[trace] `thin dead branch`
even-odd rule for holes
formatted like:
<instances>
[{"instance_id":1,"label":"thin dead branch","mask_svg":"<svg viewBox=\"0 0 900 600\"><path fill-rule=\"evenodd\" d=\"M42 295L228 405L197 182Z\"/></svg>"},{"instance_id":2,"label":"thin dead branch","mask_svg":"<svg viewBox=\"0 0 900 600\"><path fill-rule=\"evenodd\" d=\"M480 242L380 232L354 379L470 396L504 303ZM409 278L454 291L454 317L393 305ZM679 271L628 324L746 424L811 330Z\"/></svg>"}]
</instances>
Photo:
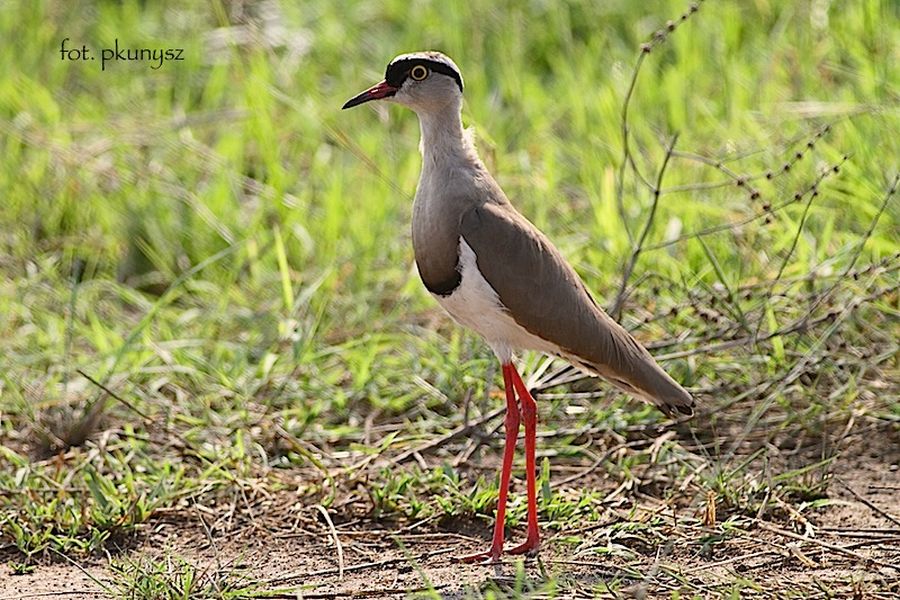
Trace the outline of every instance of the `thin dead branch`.
<instances>
[{"instance_id":1,"label":"thin dead branch","mask_svg":"<svg viewBox=\"0 0 900 600\"><path fill-rule=\"evenodd\" d=\"M679 135L674 135L667 146L663 160L658 172L652 193L652 201L649 214L629 260L624 270L618 293L609 313L615 320L620 317L621 309L625 296L627 285L639 256L642 252L644 243L653 225L661 193L661 186L676 143Z\"/></svg>"}]
</instances>

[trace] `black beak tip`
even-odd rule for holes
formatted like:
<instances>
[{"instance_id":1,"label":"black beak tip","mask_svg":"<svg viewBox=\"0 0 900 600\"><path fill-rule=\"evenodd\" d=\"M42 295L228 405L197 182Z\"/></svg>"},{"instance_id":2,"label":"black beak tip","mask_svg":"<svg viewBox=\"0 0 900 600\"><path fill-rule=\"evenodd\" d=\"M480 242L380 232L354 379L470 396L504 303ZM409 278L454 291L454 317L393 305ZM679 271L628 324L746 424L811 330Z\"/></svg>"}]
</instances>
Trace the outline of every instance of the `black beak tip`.
<instances>
[{"instance_id":1,"label":"black beak tip","mask_svg":"<svg viewBox=\"0 0 900 600\"><path fill-rule=\"evenodd\" d=\"M368 93L365 92L348 100L343 104L342 109L343 110L349 109L364 103L372 99Z\"/></svg>"}]
</instances>

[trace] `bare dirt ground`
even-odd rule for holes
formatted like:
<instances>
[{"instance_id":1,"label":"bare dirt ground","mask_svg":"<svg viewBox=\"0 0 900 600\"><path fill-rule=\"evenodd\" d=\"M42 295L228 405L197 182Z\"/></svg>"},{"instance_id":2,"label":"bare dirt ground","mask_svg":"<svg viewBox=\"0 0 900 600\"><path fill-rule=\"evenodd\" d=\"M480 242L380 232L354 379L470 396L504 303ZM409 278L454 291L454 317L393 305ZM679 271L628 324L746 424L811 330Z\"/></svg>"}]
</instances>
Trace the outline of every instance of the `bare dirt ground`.
<instances>
[{"instance_id":1,"label":"bare dirt ground","mask_svg":"<svg viewBox=\"0 0 900 600\"><path fill-rule=\"evenodd\" d=\"M900 597L900 444L893 429L858 439L836 460L825 506L799 512L796 503L786 507L783 519L720 515L715 526L705 526L696 511L676 509L637 491L625 502L611 502L601 519L574 530L548 531L540 559L505 558L502 563L488 566L460 564L453 557L486 547L491 524L473 519L397 523L370 519L351 495L328 510L334 529L327 522L322 511L291 492L267 493L263 488L243 490L240 502L218 506L193 505L185 509L159 512L124 549L110 548L110 555L71 563L59 558L24 575L11 575L14 556L0 572L0 600L27 598L98 598L128 596L123 582L153 572L179 582L178 574L190 569L209 598L248 585L261 597L282 598L399 597L432 590L449 599L474 594L488 586L505 591L512 597L527 595L567 597L611 596L608 587L628 596L670 596L673 591L714 598L739 589L741 597ZM616 485L600 472L577 484L612 489ZM639 524L653 519L656 525L643 531ZM620 525L627 521L635 525L624 532ZM552 579L554 591L541 586ZM513 493L522 494L521 481ZM341 541L339 554L333 535Z\"/></svg>"}]
</instances>

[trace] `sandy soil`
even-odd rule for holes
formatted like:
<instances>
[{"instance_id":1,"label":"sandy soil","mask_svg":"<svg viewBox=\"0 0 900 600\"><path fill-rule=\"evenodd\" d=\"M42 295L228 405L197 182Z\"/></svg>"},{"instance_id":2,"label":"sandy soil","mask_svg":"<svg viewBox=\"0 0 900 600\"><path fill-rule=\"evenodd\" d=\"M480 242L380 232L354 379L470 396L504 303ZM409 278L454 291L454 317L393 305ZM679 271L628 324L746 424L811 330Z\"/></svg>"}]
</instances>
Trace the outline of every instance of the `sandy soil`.
<instances>
[{"instance_id":1,"label":"sandy soil","mask_svg":"<svg viewBox=\"0 0 900 600\"><path fill-rule=\"evenodd\" d=\"M724 536L722 528L707 528L685 514L673 521L652 497L639 498L639 509L629 517L628 510L613 508L597 523L588 523L577 531L549 532L539 560L511 558L492 566L459 564L453 557L486 548L490 527L488 522L396 523L369 520L350 503L329 509L342 548L340 560L331 529L317 507L301 503L292 493L263 494L225 519L221 507L199 507L158 513L126 550L109 549L115 564L133 573L155 567L171 574L191 564L208 591L251 584L271 592L267 597L325 598L402 596L432 587L445 597L459 597L492 581L515 592L517 570L522 569L529 584L537 586L549 576L558 577L563 597L601 595L607 582L636 597L668 595L675 589L711 598L727 592L738 578L755 581L741 596L828 595L883 598L900 597L900 444L883 438L869 448L862 444L839 457L829 489L829 504L784 518L756 522L746 516L735 520L740 531ZM0 599L122 597L107 557L95 557L77 565L57 559L24 575L12 575L11 558L0 570ZM624 535L612 526L625 520L638 521L651 517L670 519L670 523L657 524L645 534ZM582 541L575 546L564 539L577 534ZM601 478L589 485L610 485Z\"/></svg>"}]
</instances>

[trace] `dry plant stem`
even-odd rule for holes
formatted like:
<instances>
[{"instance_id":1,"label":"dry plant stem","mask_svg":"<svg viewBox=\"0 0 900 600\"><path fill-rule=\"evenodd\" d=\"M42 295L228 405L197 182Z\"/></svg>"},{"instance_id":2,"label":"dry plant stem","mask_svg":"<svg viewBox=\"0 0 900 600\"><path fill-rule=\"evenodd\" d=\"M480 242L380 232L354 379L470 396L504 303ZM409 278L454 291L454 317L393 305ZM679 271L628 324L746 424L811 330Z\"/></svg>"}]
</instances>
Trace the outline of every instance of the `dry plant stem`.
<instances>
[{"instance_id":1,"label":"dry plant stem","mask_svg":"<svg viewBox=\"0 0 900 600\"><path fill-rule=\"evenodd\" d=\"M900 520L878 507L866 498L853 489L844 481L841 478L835 477L835 480L852 495L859 501L868 507L882 517L890 521L896 525L900 526Z\"/></svg>"},{"instance_id":2,"label":"dry plant stem","mask_svg":"<svg viewBox=\"0 0 900 600\"><path fill-rule=\"evenodd\" d=\"M76 372L85 378L91 383L99 388L108 395L144 419L145 424L153 424L153 419L116 393L111 390L104 384L94 378L81 369L76 369Z\"/></svg>"},{"instance_id":3,"label":"dry plant stem","mask_svg":"<svg viewBox=\"0 0 900 600\"><path fill-rule=\"evenodd\" d=\"M252 598L259 600L295 600L299 598L305 600L328 600L340 598L365 598L391 596L405 596L434 591L446 588L449 584L434 585L409 588L396 588L362 589L332 592L307 592L300 590L292 592L253 592Z\"/></svg>"},{"instance_id":4,"label":"dry plant stem","mask_svg":"<svg viewBox=\"0 0 900 600\"><path fill-rule=\"evenodd\" d=\"M785 269L791 258L796 248L814 198L818 196L818 185L830 171L825 171L817 180L808 191L808 198L790 246L780 265L776 276L772 279L765 297L764 305L769 303L773 297L775 288L781 279ZM843 160L838 164L831 167L830 172L837 173L840 167L848 158L846 155ZM756 336L758 335L764 320L761 318L757 321ZM860 248L865 244L871 234L871 229L863 239ZM854 259L848 267L848 271L852 268L856 259ZM873 223L877 223L877 216ZM888 195L890 198L891 191ZM880 210L878 215L880 218Z\"/></svg>"},{"instance_id":5,"label":"dry plant stem","mask_svg":"<svg viewBox=\"0 0 900 600\"><path fill-rule=\"evenodd\" d=\"M819 185L830 174L839 172L840 168L849 157L845 155L842 160L823 171L805 190L796 192L793 197L774 207L766 205L762 212L740 221L711 227L687 234L660 244L644 247L640 243L641 251L660 249L688 239L696 238L702 242L702 236L744 225L760 218L769 219L772 214L801 200L804 195L809 195L800 225L793 240L790 250L783 260L777 276L768 285L769 289L768 300L774 291L799 240L799 236L813 200L818 194ZM759 192L747 184L750 177L739 175L718 161L699 155L677 151L673 149L671 153L672 157L684 157L713 166L733 179L739 187L747 189L752 200L760 197ZM818 140L830 130L830 125L822 129L807 143L805 149L796 151L775 175L771 172L751 177L771 179L779 174L789 171L794 164L802 159ZM623 304L630 295L626 281L620 289L610 313L618 319ZM658 183L653 187L654 199L658 201L658 196L665 192ZM763 320L758 319L755 334L757 337ZM740 313L740 307L734 303L733 308ZM738 315L741 322L746 326L742 316ZM654 202L651 212L658 205ZM732 305L726 304L726 309ZM626 271L629 278L631 274Z\"/></svg>"},{"instance_id":6,"label":"dry plant stem","mask_svg":"<svg viewBox=\"0 0 900 600\"><path fill-rule=\"evenodd\" d=\"M646 53L641 50L632 73L632 77L623 103L621 122L621 128L623 147L623 154L619 169L617 180L617 207L623 227L628 237L629 242L633 242L633 236L626 213L624 203L624 190L625 170L630 158L630 140L628 124L628 111L639 73L645 57Z\"/></svg>"},{"instance_id":7,"label":"dry plant stem","mask_svg":"<svg viewBox=\"0 0 900 600\"><path fill-rule=\"evenodd\" d=\"M633 242L633 236L626 214L624 201L625 173L626 167L630 164L640 179L646 182L638 170L632 155L630 145L630 132L628 124L629 107L634 93L639 75L646 56L656 47L664 43L670 33L674 32L680 24L685 22L690 16L698 11L700 3L704 0L699 0L690 5L688 10L682 14L677 21L673 20L668 21L665 28L658 29L649 40L642 44L637 58L623 103L621 115L621 128L623 151L618 171L616 196L617 208L624 229L630 242Z\"/></svg>"},{"instance_id":8,"label":"dry plant stem","mask_svg":"<svg viewBox=\"0 0 900 600\"><path fill-rule=\"evenodd\" d=\"M681 235L675 238L653 245L648 246L643 250L648 251L657 250L669 247L690 239L702 237L723 231L728 231L767 217L801 200L803 196L815 189L826 177L840 167L849 158L845 156L842 160L832 166L817 177L815 181L802 192L798 192L791 198L760 212L740 220L708 227Z\"/></svg>"},{"instance_id":9,"label":"dry plant stem","mask_svg":"<svg viewBox=\"0 0 900 600\"><path fill-rule=\"evenodd\" d=\"M673 153L675 158L681 158L711 166L726 176L728 180L716 182L704 182L671 187L663 190L663 194L678 192L717 189L737 185L746 189L752 199L758 199L760 195L759 191L747 184L761 179L772 180L790 171L798 162L804 158L820 139L830 132L836 121L826 125L807 141L804 149L792 151L792 156L777 169L770 169L764 172L747 175L738 173L726 166L726 160L714 159L700 154L683 151L677 151ZM798 138L788 143L783 151L797 143L803 138ZM737 156L729 160L737 160L745 156Z\"/></svg>"},{"instance_id":10,"label":"dry plant stem","mask_svg":"<svg viewBox=\"0 0 900 600\"><path fill-rule=\"evenodd\" d=\"M412 449L408 450L393 458L391 462L397 464L401 463L418 453L430 451L439 448L447 443L460 436L466 435L491 420L502 414L506 410L505 406L494 410L484 415L478 419L470 423L461 425L440 437Z\"/></svg>"},{"instance_id":11,"label":"dry plant stem","mask_svg":"<svg viewBox=\"0 0 900 600\"><path fill-rule=\"evenodd\" d=\"M311 572L298 572L290 573L264 580L256 580L255 583L278 584L300 579L302 580L318 576L337 574L339 569L330 568ZM379 568L388 565L409 560L409 557L403 556L384 560L358 564L348 566L343 569L345 573L353 572L373 568ZM455 548L445 548L421 554L414 558L419 561L434 556L446 554L455 551Z\"/></svg>"},{"instance_id":12,"label":"dry plant stem","mask_svg":"<svg viewBox=\"0 0 900 600\"><path fill-rule=\"evenodd\" d=\"M308 460L321 472L330 486L329 497L329 504L334 498L336 488L334 478L321 460L317 457L315 453L307 448L302 441L295 436L288 432L280 425L275 424L275 431L278 436L289 443L299 454Z\"/></svg>"},{"instance_id":13,"label":"dry plant stem","mask_svg":"<svg viewBox=\"0 0 900 600\"><path fill-rule=\"evenodd\" d=\"M779 379L769 382L765 397L758 403L749 417L741 433L735 437L726 455L726 462L733 458L741 445L774 401L777 394L781 392L798 379L806 369L818 356L817 352L856 308L863 302L856 299L840 312L829 312L825 317L831 324L811 345L810 349L800 358L786 375Z\"/></svg>"},{"instance_id":14,"label":"dry plant stem","mask_svg":"<svg viewBox=\"0 0 900 600\"><path fill-rule=\"evenodd\" d=\"M328 512L323 505L317 504L315 507L322 515L326 521L329 527L336 549L338 561L338 576L339 580L343 580L344 576L344 561L343 548L333 522Z\"/></svg>"},{"instance_id":15,"label":"dry plant stem","mask_svg":"<svg viewBox=\"0 0 900 600\"><path fill-rule=\"evenodd\" d=\"M900 256L889 256L859 269L830 274L816 274L822 268L822 264L813 266L809 273L789 278L782 278L779 284L788 285L810 283L816 281L846 281L849 277L855 280L878 269L882 274L890 274L900 269L900 262L896 262ZM682 288L684 295L690 296L690 300L673 305L663 312L646 316L627 328L633 331L648 323L652 323L670 317L673 311L677 313L689 309L699 311L705 309L702 305L703 301L709 302L710 298L703 297ZM686 343L694 343L705 340L699 337L678 337L644 344L649 349L660 349ZM736 290L737 294L746 299L750 298L754 290L770 286L768 279L742 286ZM818 300L824 292L814 291L806 294L791 296L792 300L804 305ZM773 297L787 297L784 292L774 293ZM856 256L861 248L857 247Z\"/></svg>"},{"instance_id":16,"label":"dry plant stem","mask_svg":"<svg viewBox=\"0 0 900 600\"><path fill-rule=\"evenodd\" d=\"M615 453L625 448L631 448L647 444L646 440L637 440L632 442L617 444L608 450L588 467L562 480L553 483L553 487L559 487L570 484L593 472L598 468Z\"/></svg>"},{"instance_id":17,"label":"dry plant stem","mask_svg":"<svg viewBox=\"0 0 900 600\"><path fill-rule=\"evenodd\" d=\"M706 354L738 346L763 342L782 335L805 332L815 326L832 319L835 315L828 313L815 318L806 315L774 331L769 332L762 336L736 336L737 329L733 327L714 329L701 337L682 337L646 344L649 350L658 350L675 346L694 345L696 346L684 351L656 355L657 360L671 360L695 355ZM880 289L859 299L860 304L867 303L886 296L896 291L897 285ZM815 303L815 308L821 303L824 293L820 292L808 298L798 298L797 301L808 300Z\"/></svg>"},{"instance_id":18,"label":"dry plant stem","mask_svg":"<svg viewBox=\"0 0 900 600\"><path fill-rule=\"evenodd\" d=\"M708 354L726 349L764 341L788 334L807 331L814 326L824 322L834 320L837 315L830 312L819 317L811 318L809 314L779 329L757 337L750 336L738 338L718 343L713 343L703 346L686 350L656 356L656 359L661 361L678 359L700 354ZM889 286L875 291L857 300L858 306L899 290L900 286Z\"/></svg>"},{"instance_id":19,"label":"dry plant stem","mask_svg":"<svg viewBox=\"0 0 900 600\"><path fill-rule=\"evenodd\" d=\"M842 280L844 280L854 267L860 256L865 245L872 235L889 202L895 194L900 184L900 173L896 173L885 195L877 213L873 218L867 230L856 249L850 262L844 271L822 295L818 299L809 310L811 312L827 299L836 288Z\"/></svg>"},{"instance_id":20,"label":"dry plant stem","mask_svg":"<svg viewBox=\"0 0 900 600\"><path fill-rule=\"evenodd\" d=\"M653 190L653 197L650 212L629 260L625 268L616 298L609 312L614 319L619 319L628 283L649 232L653 225L661 193L661 187L664 176L678 138L677 133L671 140L667 147L666 152L659 170Z\"/></svg>"},{"instance_id":21,"label":"dry plant stem","mask_svg":"<svg viewBox=\"0 0 900 600\"><path fill-rule=\"evenodd\" d=\"M51 597L64 597L69 596L77 598L86 598L96 596L96 589L75 589L71 590L46 592L41 592L29 594L17 594L9 596L0 596L0 600L16 600L45 599ZM113 597L112 592L108 592L109 597Z\"/></svg>"},{"instance_id":22,"label":"dry plant stem","mask_svg":"<svg viewBox=\"0 0 900 600\"><path fill-rule=\"evenodd\" d=\"M68 556L56 550L51 550L57 555L64 559L65 561L74 566L85 576L102 589L103 589L106 594L112 596L113 590L102 581L89 572L77 562ZM39 597L36 594L35 597Z\"/></svg>"},{"instance_id":23,"label":"dry plant stem","mask_svg":"<svg viewBox=\"0 0 900 600\"><path fill-rule=\"evenodd\" d=\"M805 536L779 528L764 521L756 521L757 526L767 531L789 538L813 544L825 549L845 555L861 562L874 564L895 570L900 572L900 566L888 563L865 556L841 546Z\"/></svg>"}]
</instances>

